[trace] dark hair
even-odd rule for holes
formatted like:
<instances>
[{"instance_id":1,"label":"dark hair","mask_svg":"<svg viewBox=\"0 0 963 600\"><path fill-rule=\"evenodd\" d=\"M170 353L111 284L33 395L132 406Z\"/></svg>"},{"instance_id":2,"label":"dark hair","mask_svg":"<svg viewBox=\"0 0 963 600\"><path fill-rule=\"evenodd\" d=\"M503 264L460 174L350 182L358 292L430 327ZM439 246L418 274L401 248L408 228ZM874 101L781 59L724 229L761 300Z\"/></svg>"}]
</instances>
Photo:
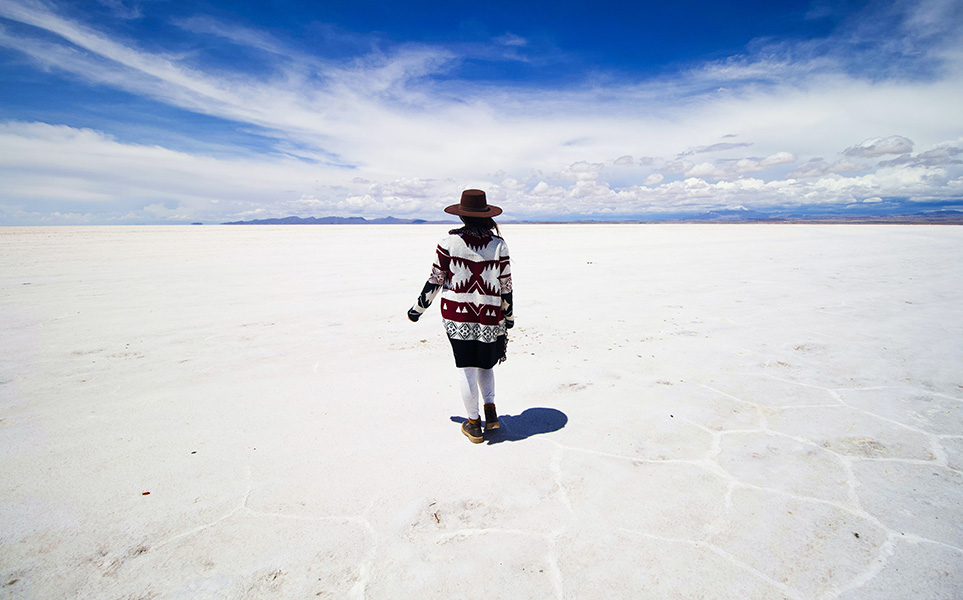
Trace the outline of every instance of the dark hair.
<instances>
[{"instance_id":1,"label":"dark hair","mask_svg":"<svg viewBox=\"0 0 963 600\"><path fill-rule=\"evenodd\" d=\"M466 227L483 231L494 231L500 238L500 232L497 224L492 217L473 217L460 215L460 218Z\"/></svg>"}]
</instances>

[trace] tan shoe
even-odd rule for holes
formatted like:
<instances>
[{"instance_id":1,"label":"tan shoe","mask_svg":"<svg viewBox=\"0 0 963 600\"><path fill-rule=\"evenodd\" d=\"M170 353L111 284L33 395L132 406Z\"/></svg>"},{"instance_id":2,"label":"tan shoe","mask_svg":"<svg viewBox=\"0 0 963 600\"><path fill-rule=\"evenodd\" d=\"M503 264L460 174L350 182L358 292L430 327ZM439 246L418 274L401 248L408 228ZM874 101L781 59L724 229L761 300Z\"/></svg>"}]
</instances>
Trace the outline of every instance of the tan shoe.
<instances>
[{"instance_id":1,"label":"tan shoe","mask_svg":"<svg viewBox=\"0 0 963 600\"><path fill-rule=\"evenodd\" d=\"M469 419L462 423L462 431L467 438L473 443L479 443L483 442L483 433L481 427L481 423L480 419Z\"/></svg>"}]
</instances>

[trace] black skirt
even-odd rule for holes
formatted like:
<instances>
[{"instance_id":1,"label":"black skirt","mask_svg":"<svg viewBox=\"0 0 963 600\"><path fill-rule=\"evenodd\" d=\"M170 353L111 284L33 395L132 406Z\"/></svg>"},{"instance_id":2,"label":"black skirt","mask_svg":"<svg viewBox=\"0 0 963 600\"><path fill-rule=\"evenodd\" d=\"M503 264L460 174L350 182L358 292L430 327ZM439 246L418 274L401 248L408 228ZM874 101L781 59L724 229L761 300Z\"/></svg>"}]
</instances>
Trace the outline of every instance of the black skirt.
<instances>
[{"instance_id":1,"label":"black skirt","mask_svg":"<svg viewBox=\"0 0 963 600\"><path fill-rule=\"evenodd\" d=\"M453 339L449 338L455 359L456 367L460 368L473 367L487 369L491 369L506 356L507 337L503 335L497 337L495 342L488 343L474 340L470 341Z\"/></svg>"}]
</instances>

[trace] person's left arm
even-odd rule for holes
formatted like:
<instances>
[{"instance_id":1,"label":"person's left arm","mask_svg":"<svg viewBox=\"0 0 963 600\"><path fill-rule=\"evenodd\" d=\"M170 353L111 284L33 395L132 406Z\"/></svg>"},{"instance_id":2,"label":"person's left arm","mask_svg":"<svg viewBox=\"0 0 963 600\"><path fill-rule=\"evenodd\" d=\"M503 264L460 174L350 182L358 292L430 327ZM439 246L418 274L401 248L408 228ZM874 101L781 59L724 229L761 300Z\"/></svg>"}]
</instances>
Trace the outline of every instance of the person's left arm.
<instances>
[{"instance_id":1,"label":"person's left arm","mask_svg":"<svg viewBox=\"0 0 963 600\"><path fill-rule=\"evenodd\" d=\"M513 294L509 253L507 246L503 241L499 259L499 280L501 300L501 306L502 314L505 319L505 324L507 329L511 329L514 325Z\"/></svg>"}]
</instances>

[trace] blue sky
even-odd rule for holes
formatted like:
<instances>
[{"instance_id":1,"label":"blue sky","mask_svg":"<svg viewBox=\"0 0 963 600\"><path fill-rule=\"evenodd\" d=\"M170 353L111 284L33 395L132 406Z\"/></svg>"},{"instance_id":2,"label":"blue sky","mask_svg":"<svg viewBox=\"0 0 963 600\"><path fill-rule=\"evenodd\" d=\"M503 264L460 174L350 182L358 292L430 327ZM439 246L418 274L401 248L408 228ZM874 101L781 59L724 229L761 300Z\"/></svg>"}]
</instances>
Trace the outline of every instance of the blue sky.
<instances>
[{"instance_id":1,"label":"blue sky","mask_svg":"<svg viewBox=\"0 0 963 600\"><path fill-rule=\"evenodd\" d=\"M963 207L963 0L924 0L917 2L388 2L182 2L175 0L0 0L0 225L217 222L293 215L434 218L466 187L482 187L505 211L504 220L656 218L726 210L787 214L857 213L873 214Z\"/></svg>"}]
</instances>

